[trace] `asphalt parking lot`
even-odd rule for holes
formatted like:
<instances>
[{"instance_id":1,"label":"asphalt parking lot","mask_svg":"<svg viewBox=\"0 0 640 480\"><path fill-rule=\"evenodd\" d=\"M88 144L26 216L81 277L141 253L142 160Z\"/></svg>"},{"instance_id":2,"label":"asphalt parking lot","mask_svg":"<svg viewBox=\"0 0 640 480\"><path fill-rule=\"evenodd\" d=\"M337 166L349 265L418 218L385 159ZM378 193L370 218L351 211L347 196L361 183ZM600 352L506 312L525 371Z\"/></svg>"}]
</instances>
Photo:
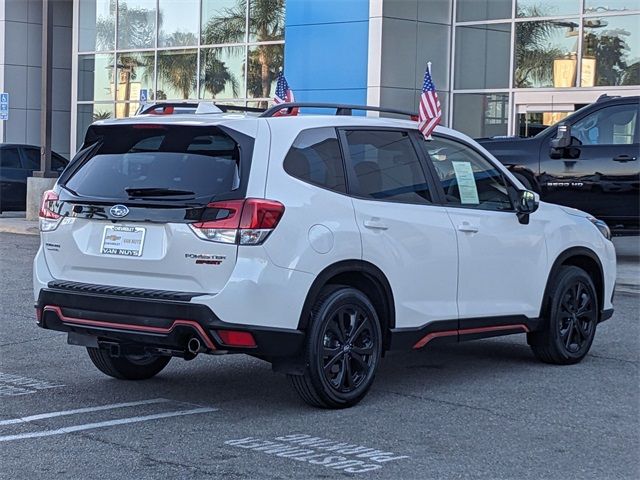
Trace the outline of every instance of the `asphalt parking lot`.
<instances>
[{"instance_id":1,"label":"asphalt parking lot","mask_svg":"<svg viewBox=\"0 0 640 480\"><path fill-rule=\"evenodd\" d=\"M568 367L547 366L534 360L523 335L387 355L370 394L355 408L339 411L311 410L298 399L284 376L272 373L268 364L245 356L199 357L189 363L175 358L159 376L146 382L123 382L106 377L94 368L82 348L67 346L65 335L35 327L31 283L31 261L37 248L38 236L4 234L0 234L0 478L258 478L363 478L614 479L639 478L640 424L639 405L640 297L637 293L617 292L614 317L600 326L590 354L581 364Z\"/></svg>"}]
</instances>

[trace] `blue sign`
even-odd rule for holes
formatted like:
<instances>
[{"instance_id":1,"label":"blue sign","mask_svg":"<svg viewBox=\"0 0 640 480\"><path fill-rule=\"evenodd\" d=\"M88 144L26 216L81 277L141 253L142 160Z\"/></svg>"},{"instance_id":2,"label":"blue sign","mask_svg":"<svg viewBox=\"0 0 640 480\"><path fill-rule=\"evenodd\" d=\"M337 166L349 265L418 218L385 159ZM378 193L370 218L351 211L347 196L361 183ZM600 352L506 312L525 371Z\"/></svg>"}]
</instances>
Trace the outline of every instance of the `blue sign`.
<instances>
[{"instance_id":1,"label":"blue sign","mask_svg":"<svg viewBox=\"0 0 640 480\"><path fill-rule=\"evenodd\" d=\"M0 94L0 120L8 120L9 116L9 94L4 92L3 92L1 93Z\"/></svg>"},{"instance_id":2,"label":"blue sign","mask_svg":"<svg viewBox=\"0 0 640 480\"><path fill-rule=\"evenodd\" d=\"M148 98L148 90L146 89L141 89L140 92L140 102L146 102Z\"/></svg>"}]
</instances>

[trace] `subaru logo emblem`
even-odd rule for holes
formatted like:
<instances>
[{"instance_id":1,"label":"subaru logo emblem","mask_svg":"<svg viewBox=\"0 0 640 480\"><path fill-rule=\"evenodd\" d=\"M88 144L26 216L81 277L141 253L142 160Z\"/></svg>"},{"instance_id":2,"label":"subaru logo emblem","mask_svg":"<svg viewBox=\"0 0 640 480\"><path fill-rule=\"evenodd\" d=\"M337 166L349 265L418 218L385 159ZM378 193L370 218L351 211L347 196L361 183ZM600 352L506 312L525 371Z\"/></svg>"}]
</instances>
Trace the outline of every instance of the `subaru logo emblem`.
<instances>
[{"instance_id":1,"label":"subaru logo emblem","mask_svg":"<svg viewBox=\"0 0 640 480\"><path fill-rule=\"evenodd\" d=\"M128 215L129 211L128 207L127 207L123 205L116 205L112 207L111 206L110 212L112 216L120 218L125 216Z\"/></svg>"}]
</instances>

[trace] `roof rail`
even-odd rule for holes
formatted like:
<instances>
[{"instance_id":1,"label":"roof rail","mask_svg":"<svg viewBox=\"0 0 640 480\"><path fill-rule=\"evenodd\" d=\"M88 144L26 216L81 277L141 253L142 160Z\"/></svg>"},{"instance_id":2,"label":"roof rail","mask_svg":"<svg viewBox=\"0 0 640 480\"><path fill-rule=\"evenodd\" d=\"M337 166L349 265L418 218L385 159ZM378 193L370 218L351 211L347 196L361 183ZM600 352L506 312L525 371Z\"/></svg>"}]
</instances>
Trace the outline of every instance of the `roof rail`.
<instances>
[{"instance_id":1,"label":"roof rail","mask_svg":"<svg viewBox=\"0 0 640 480\"><path fill-rule=\"evenodd\" d=\"M148 114L163 114L165 115L174 114L177 108L193 110L191 113L202 114L219 113L231 111L250 112L262 113L266 110L263 108L224 104L219 104L211 102L198 102L194 101L174 102L167 102L162 101L143 104L138 110L137 115Z\"/></svg>"},{"instance_id":2,"label":"roof rail","mask_svg":"<svg viewBox=\"0 0 640 480\"><path fill-rule=\"evenodd\" d=\"M260 117L272 117L281 110L293 108L319 108L336 109L335 115L340 116L352 116L353 110L372 111L408 116L413 120L417 120L418 114L414 112L404 110L382 107L359 105L328 103L302 102L294 102L290 103L283 103L273 106L265 111Z\"/></svg>"},{"instance_id":3,"label":"roof rail","mask_svg":"<svg viewBox=\"0 0 640 480\"><path fill-rule=\"evenodd\" d=\"M621 98L621 96L619 95L609 95L608 93L604 93L597 98L596 102L599 102L609 100L615 98Z\"/></svg>"},{"instance_id":4,"label":"roof rail","mask_svg":"<svg viewBox=\"0 0 640 480\"><path fill-rule=\"evenodd\" d=\"M184 108L197 109L198 105L198 102L154 102L146 104L141 105L136 115L149 114L170 114L174 113L174 108Z\"/></svg>"}]
</instances>

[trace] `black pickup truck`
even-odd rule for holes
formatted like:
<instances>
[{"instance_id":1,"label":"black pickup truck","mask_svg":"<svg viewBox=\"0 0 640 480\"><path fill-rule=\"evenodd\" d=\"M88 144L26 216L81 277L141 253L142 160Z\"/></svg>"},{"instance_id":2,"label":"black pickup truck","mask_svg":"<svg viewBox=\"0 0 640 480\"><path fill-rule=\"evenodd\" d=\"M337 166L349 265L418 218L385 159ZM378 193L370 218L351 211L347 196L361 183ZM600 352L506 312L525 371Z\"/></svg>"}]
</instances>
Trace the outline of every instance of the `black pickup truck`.
<instances>
[{"instance_id":1,"label":"black pickup truck","mask_svg":"<svg viewBox=\"0 0 640 480\"><path fill-rule=\"evenodd\" d=\"M639 230L640 200L640 96L612 97L604 95L595 102L573 113L559 124L549 127L531 138L486 138L477 140L513 172L526 187L539 192L543 200L580 209L606 221L616 234L637 234Z\"/></svg>"}]
</instances>

